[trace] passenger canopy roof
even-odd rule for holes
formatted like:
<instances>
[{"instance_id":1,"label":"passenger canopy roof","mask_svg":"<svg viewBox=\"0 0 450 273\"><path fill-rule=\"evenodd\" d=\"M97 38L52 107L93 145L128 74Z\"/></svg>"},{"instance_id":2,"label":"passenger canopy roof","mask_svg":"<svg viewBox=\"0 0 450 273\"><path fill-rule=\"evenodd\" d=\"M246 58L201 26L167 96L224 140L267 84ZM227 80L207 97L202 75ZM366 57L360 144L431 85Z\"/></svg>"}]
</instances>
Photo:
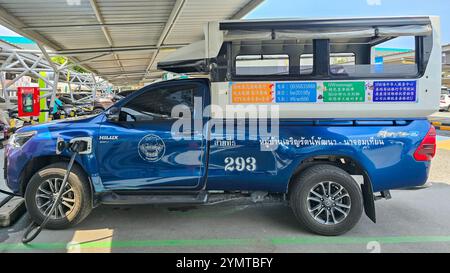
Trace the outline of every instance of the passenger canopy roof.
<instances>
[{"instance_id":1,"label":"passenger canopy roof","mask_svg":"<svg viewBox=\"0 0 450 273\"><path fill-rule=\"evenodd\" d=\"M297 19L271 20L236 20L219 22L215 31L220 34L211 35L209 30L209 36L214 37L208 40L198 41L180 49L158 63L158 68L175 72L201 72L207 70L207 60L216 56L211 56L210 49L212 44L219 48L221 43L229 41L235 42L256 41L263 43L275 40L292 40L303 41L315 39L331 39L344 43L363 43L372 45L381 40L385 41L391 38L401 36L424 36L431 35L432 31L430 18L426 16L420 17L401 17L337 19L315 19L311 20ZM215 25L209 23L210 27Z\"/></svg>"}]
</instances>

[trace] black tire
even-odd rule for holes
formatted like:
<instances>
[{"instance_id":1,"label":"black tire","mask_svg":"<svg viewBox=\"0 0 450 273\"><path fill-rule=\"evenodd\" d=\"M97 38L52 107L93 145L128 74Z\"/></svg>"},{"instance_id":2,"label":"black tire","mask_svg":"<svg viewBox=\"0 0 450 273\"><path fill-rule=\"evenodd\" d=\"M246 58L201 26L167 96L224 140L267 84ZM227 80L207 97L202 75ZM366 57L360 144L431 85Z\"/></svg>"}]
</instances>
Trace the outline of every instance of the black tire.
<instances>
[{"instance_id":1,"label":"black tire","mask_svg":"<svg viewBox=\"0 0 450 273\"><path fill-rule=\"evenodd\" d=\"M297 176L289 192L290 205L297 219L305 228L314 233L327 236L335 236L345 233L353 228L358 222L362 214L363 208L363 200L360 187L354 179L346 172L340 168L335 166L325 164L321 164L310 167ZM339 213L342 220L331 223L323 223L323 219L315 219L308 209L312 209L310 204L316 201L307 200L312 190L321 187L320 182L330 182L336 190L339 185L343 187L349 196L344 198L350 202L346 217L342 214L333 209L334 204L325 203L330 206L333 211L333 217ZM321 217L326 217L326 222L328 222L330 211L324 202L316 203L319 208L311 213L316 214L325 206L326 211L321 211L327 215L320 214ZM333 200L338 199L338 197L333 197ZM329 195L333 196L336 191ZM336 201L330 201L333 203Z\"/></svg>"},{"instance_id":2,"label":"black tire","mask_svg":"<svg viewBox=\"0 0 450 273\"><path fill-rule=\"evenodd\" d=\"M91 112L94 114L99 114L103 112L105 110L102 108L96 108Z\"/></svg>"},{"instance_id":3,"label":"black tire","mask_svg":"<svg viewBox=\"0 0 450 273\"><path fill-rule=\"evenodd\" d=\"M73 190L73 198L74 202L73 209L69 210L64 217L59 217L59 219L50 219L45 228L52 229L64 229L77 224L88 216L92 209L92 198L90 188L87 180L81 168L75 165L74 165L68 179L68 183ZM37 194L39 187L49 179L63 179L69 163L59 162L48 166L38 171L31 179L26 188L25 195L25 203L31 218L35 223L40 224L42 223L45 217L44 213L39 210L38 205Z\"/></svg>"}]
</instances>

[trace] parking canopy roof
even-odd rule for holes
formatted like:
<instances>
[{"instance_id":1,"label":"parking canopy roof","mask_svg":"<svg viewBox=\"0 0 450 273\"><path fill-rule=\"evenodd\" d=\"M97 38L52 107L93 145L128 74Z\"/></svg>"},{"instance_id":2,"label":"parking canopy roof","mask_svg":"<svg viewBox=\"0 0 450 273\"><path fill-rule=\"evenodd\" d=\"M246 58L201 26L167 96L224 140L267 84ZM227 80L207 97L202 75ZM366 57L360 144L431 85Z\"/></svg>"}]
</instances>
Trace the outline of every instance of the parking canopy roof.
<instances>
[{"instance_id":1,"label":"parking canopy roof","mask_svg":"<svg viewBox=\"0 0 450 273\"><path fill-rule=\"evenodd\" d=\"M128 1L118 0L0 0L0 24L24 36L44 45L53 51L69 57L76 62L81 62L82 66L112 83L118 85L129 85L161 77L161 72L156 69L157 62L178 48L199 40L203 39L203 24L209 21L216 21L228 19L240 19L264 0L132 0Z\"/></svg>"}]
</instances>

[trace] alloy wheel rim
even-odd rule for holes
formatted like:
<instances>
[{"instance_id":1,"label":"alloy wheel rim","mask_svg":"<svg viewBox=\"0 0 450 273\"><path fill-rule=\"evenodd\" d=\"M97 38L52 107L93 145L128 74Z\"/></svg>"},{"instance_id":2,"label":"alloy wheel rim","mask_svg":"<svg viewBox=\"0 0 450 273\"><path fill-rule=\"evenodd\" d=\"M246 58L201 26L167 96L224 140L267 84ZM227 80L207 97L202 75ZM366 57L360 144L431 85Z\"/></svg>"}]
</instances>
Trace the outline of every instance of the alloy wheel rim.
<instances>
[{"instance_id":1,"label":"alloy wheel rim","mask_svg":"<svg viewBox=\"0 0 450 273\"><path fill-rule=\"evenodd\" d=\"M36 204L41 214L45 216L48 214L55 201L61 185L62 185L63 179L59 178L52 178L44 181L39 187L36 193ZM75 200L76 194L73 189L69 182L67 183L63 192L60 203L50 217L51 219L56 220L63 219L73 211L75 207Z\"/></svg>"},{"instance_id":2,"label":"alloy wheel rim","mask_svg":"<svg viewBox=\"0 0 450 273\"><path fill-rule=\"evenodd\" d=\"M351 209L351 199L347 190L341 185L335 182L329 181L325 181L317 184L309 191L307 199L307 205L310 216L316 221L322 224L329 225L335 225L340 223L346 219Z\"/></svg>"}]
</instances>

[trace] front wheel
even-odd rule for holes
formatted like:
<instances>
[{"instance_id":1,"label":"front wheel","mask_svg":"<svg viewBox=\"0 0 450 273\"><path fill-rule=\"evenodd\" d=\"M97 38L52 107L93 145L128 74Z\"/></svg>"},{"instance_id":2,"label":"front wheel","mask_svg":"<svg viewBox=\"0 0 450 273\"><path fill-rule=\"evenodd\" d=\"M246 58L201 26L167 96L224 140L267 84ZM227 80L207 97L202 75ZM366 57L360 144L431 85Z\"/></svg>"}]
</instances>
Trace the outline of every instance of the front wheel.
<instances>
[{"instance_id":1,"label":"front wheel","mask_svg":"<svg viewBox=\"0 0 450 273\"><path fill-rule=\"evenodd\" d=\"M89 214L92 209L92 200L87 179L85 177L83 172L80 167L74 165L70 174L59 205L52 214L46 226L49 229L65 229L80 222ZM49 213L59 191L68 165L67 163L55 163L38 171L31 179L25 191L25 202L28 212L35 223L41 224L48 213Z\"/></svg>"},{"instance_id":2,"label":"front wheel","mask_svg":"<svg viewBox=\"0 0 450 273\"><path fill-rule=\"evenodd\" d=\"M320 235L333 236L342 234L353 228L357 223L362 215L363 207L363 203L362 194L359 186L353 178L345 171L335 166L325 164L313 166L307 169L295 180L290 193L290 204L296 217L301 224L309 230Z\"/></svg>"}]
</instances>

